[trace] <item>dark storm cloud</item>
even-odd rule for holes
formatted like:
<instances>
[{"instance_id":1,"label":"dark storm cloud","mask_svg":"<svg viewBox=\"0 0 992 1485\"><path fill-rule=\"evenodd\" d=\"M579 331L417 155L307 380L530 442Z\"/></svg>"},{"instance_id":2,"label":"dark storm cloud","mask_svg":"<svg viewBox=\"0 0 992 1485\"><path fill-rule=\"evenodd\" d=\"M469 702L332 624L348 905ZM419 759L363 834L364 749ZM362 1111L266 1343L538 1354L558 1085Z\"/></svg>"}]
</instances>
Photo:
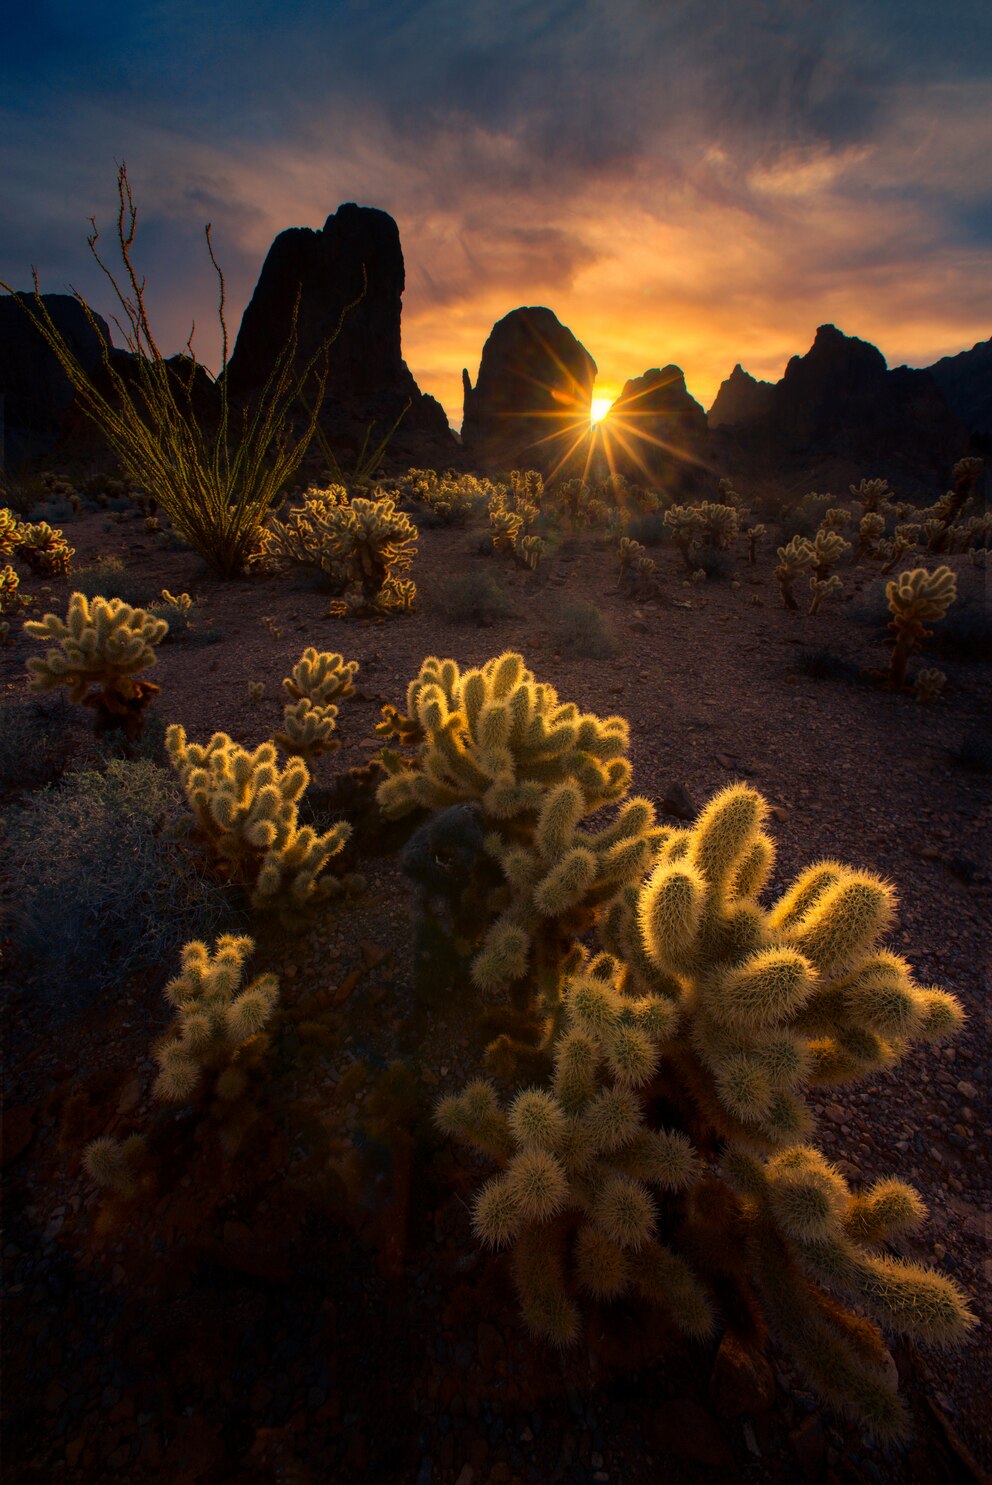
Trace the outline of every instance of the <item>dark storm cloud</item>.
<instances>
[{"instance_id":1,"label":"dark storm cloud","mask_svg":"<svg viewBox=\"0 0 992 1485\"><path fill-rule=\"evenodd\" d=\"M400 222L408 268L404 341L412 363L438 368L449 336L452 386L462 361L475 359L491 320L518 303L545 297L650 365L660 352L637 340L638 326L671 327L691 307L702 335L719 333L714 299L748 306L748 327L765 299L771 325L779 304L808 302L811 322L858 303L857 277L886 282L885 312L899 318L901 281L913 314L900 343L912 350L956 333L966 307L945 297L971 284L976 317L988 302L991 23L985 0L956 0L939 8L913 0L592 0L359 0L217 0L45 2L16 11L5 27L0 73L0 130L6 142L0 276L26 283L28 264L37 262L46 288L102 292L83 239L92 211L109 238L115 218L114 161L126 157L139 201L142 262L173 337L184 338L192 308L203 325L212 314L213 284L200 237L204 220L214 221L237 319L274 232L295 223L317 226L343 199L382 206ZM731 316L712 364L747 352ZM933 276L934 304L921 311L919 279Z\"/></svg>"}]
</instances>

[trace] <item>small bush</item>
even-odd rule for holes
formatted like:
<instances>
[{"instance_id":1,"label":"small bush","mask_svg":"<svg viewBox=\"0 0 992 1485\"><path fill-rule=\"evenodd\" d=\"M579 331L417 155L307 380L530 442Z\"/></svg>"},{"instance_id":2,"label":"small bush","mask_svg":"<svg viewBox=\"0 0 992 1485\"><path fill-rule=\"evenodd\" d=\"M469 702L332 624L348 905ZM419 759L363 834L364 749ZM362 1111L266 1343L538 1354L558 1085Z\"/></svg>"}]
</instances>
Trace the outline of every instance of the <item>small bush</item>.
<instances>
[{"instance_id":1,"label":"small bush","mask_svg":"<svg viewBox=\"0 0 992 1485\"><path fill-rule=\"evenodd\" d=\"M95 559L93 563L78 570L72 577L72 590L81 592L88 600L98 595L108 599L118 598L131 606L148 608L152 602L160 597L161 589L152 578L137 578L130 574L121 559L115 556L103 556ZM163 612L159 617L169 617Z\"/></svg>"},{"instance_id":2,"label":"small bush","mask_svg":"<svg viewBox=\"0 0 992 1485\"><path fill-rule=\"evenodd\" d=\"M78 742L68 727L68 706L63 698L55 706L32 701L22 705L8 704L0 711L0 792L5 794L52 782L65 770Z\"/></svg>"},{"instance_id":3,"label":"small bush","mask_svg":"<svg viewBox=\"0 0 992 1485\"><path fill-rule=\"evenodd\" d=\"M610 658L617 653L619 646L615 631L607 618L597 606L590 601L581 599L563 603L556 614L554 625L556 642L560 650L568 656L596 659Z\"/></svg>"},{"instance_id":4,"label":"small bush","mask_svg":"<svg viewBox=\"0 0 992 1485\"><path fill-rule=\"evenodd\" d=\"M18 885L12 917L14 946L46 977L42 993L57 1015L74 1014L102 991L120 992L125 976L173 962L183 942L233 928L229 894L202 876L180 831L172 832L185 816L180 790L172 777L146 759L110 761L105 771L74 772L13 811L8 821L9 879Z\"/></svg>"},{"instance_id":5,"label":"small bush","mask_svg":"<svg viewBox=\"0 0 992 1485\"><path fill-rule=\"evenodd\" d=\"M487 626L512 617L515 611L510 598L494 579L487 573L467 572L457 573L446 579L438 598L438 609L449 623L474 623L480 626Z\"/></svg>"}]
</instances>

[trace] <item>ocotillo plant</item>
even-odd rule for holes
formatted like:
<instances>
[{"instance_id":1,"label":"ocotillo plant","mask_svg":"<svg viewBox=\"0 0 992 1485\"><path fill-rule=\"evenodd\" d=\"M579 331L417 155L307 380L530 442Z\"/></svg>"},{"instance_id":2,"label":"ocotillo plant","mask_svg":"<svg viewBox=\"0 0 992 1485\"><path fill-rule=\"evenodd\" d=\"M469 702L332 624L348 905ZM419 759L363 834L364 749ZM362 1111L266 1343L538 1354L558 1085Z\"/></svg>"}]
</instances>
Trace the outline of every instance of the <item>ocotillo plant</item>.
<instances>
[{"instance_id":1,"label":"ocotillo plant","mask_svg":"<svg viewBox=\"0 0 992 1485\"><path fill-rule=\"evenodd\" d=\"M904 572L886 585L886 594L893 617L888 626L894 637L888 677L890 686L899 690L904 684L908 659L932 633L925 625L942 619L957 596L956 581L952 570L945 565L932 572L922 568Z\"/></svg>"},{"instance_id":2,"label":"ocotillo plant","mask_svg":"<svg viewBox=\"0 0 992 1485\"><path fill-rule=\"evenodd\" d=\"M97 732L120 728L131 741L141 734L145 709L160 687L135 676L156 663L155 648L169 631L167 621L130 606L119 599L87 598L77 591L71 595L65 622L50 612L42 620L25 622L24 629L33 639L55 641L57 646L49 649L45 657L33 657L27 661L32 691L45 691L65 685L72 701L94 708Z\"/></svg>"}]
</instances>

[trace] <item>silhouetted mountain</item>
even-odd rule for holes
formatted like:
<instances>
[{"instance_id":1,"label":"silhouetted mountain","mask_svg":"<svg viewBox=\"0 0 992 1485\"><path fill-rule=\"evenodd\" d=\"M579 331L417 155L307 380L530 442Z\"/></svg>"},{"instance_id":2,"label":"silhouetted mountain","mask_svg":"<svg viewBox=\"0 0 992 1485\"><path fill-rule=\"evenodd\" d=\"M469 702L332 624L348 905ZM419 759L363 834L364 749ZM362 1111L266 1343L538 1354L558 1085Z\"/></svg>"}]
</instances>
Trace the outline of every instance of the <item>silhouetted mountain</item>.
<instances>
[{"instance_id":1,"label":"silhouetted mountain","mask_svg":"<svg viewBox=\"0 0 992 1485\"><path fill-rule=\"evenodd\" d=\"M972 432L987 439L992 437L992 338L974 344L972 349L942 358L927 369L938 383L950 408Z\"/></svg>"},{"instance_id":2,"label":"silhouetted mountain","mask_svg":"<svg viewBox=\"0 0 992 1485\"><path fill-rule=\"evenodd\" d=\"M774 383L757 380L738 363L729 377L721 385L707 416L708 427L713 428L722 425L735 425L749 422L767 415L770 409Z\"/></svg>"},{"instance_id":3,"label":"silhouetted mountain","mask_svg":"<svg viewBox=\"0 0 992 1485\"><path fill-rule=\"evenodd\" d=\"M32 292L0 296L0 391L4 406L3 465L10 471L22 462L50 451L55 445L74 393L54 354L14 297L33 303ZM104 344L110 345L110 329L101 317L95 316L95 330L78 301L70 295L46 294L41 298L54 323L88 374L95 375L101 367Z\"/></svg>"},{"instance_id":4,"label":"silhouetted mountain","mask_svg":"<svg viewBox=\"0 0 992 1485\"><path fill-rule=\"evenodd\" d=\"M717 440L714 451L724 463L760 460L762 466L807 467L833 460L870 468L891 478L901 472L924 481L945 480L952 465L969 448L968 428L952 413L936 380L929 372L902 367L889 371L882 353L870 343L845 335L833 325L819 326L812 348L804 355L791 357L782 379L770 389L767 408L733 425L723 424L713 431Z\"/></svg>"},{"instance_id":5,"label":"silhouetted mountain","mask_svg":"<svg viewBox=\"0 0 992 1485\"><path fill-rule=\"evenodd\" d=\"M289 336L296 294L300 290L296 365L303 364L326 338L338 332L329 352L327 393L321 420L332 443L346 449L360 443L370 422L383 435L409 401L410 405L390 445L390 455L445 460L457 447L440 404L420 391L402 356L400 320L405 271L397 223L386 212L349 203L327 218L323 229L290 228L277 235L266 257L256 288L246 309L228 367L228 384L233 397L255 393L263 387Z\"/></svg>"},{"instance_id":6,"label":"silhouetted mountain","mask_svg":"<svg viewBox=\"0 0 992 1485\"><path fill-rule=\"evenodd\" d=\"M495 324L483 348L477 383L473 389L467 370L463 371L464 403L462 441L469 459L484 468L533 467L548 473L568 461L569 450L588 435L591 397L597 369L594 359L550 310L543 307L519 307Z\"/></svg>"},{"instance_id":7,"label":"silhouetted mountain","mask_svg":"<svg viewBox=\"0 0 992 1485\"><path fill-rule=\"evenodd\" d=\"M637 481L647 480L663 486L670 494L677 495L692 488L706 459L707 443L707 419L703 408L688 392L682 370L673 364L660 369L654 368L626 383L620 396L613 404L604 427L604 438L608 440L609 466Z\"/></svg>"}]
</instances>

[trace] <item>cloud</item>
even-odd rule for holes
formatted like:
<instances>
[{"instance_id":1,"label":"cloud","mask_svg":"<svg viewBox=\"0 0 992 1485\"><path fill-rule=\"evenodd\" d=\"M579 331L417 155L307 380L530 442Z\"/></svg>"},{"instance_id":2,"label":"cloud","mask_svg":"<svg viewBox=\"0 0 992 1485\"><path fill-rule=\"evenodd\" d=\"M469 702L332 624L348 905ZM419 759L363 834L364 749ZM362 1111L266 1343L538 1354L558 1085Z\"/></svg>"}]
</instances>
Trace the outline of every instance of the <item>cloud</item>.
<instances>
[{"instance_id":1,"label":"cloud","mask_svg":"<svg viewBox=\"0 0 992 1485\"><path fill-rule=\"evenodd\" d=\"M353 0L349 3L162 0L130 7L55 1L19 12L6 39L0 118L10 163L0 244L0 276L21 284L32 261L52 291L71 281L105 311L105 285L85 251L85 229L94 210L108 241L115 221L114 161L126 157L139 208L138 253L164 340L178 348L196 316L199 351L211 365L218 355L214 279L201 239L208 219L228 278L230 324L236 326L273 236L288 225L318 226L344 200L382 207L398 218L407 266L403 350L418 380L460 421L462 365L473 375L491 324L519 303L547 302L591 350L609 391L652 365L676 361L705 405L738 359L758 376L776 376L826 319L878 343L890 360L922 364L988 334L992 259L987 248L992 196L986 184L992 129L987 103L992 27L984 4L958 0L938 11L918 0L842 0L831 8L801 0L547 0Z\"/></svg>"}]
</instances>

